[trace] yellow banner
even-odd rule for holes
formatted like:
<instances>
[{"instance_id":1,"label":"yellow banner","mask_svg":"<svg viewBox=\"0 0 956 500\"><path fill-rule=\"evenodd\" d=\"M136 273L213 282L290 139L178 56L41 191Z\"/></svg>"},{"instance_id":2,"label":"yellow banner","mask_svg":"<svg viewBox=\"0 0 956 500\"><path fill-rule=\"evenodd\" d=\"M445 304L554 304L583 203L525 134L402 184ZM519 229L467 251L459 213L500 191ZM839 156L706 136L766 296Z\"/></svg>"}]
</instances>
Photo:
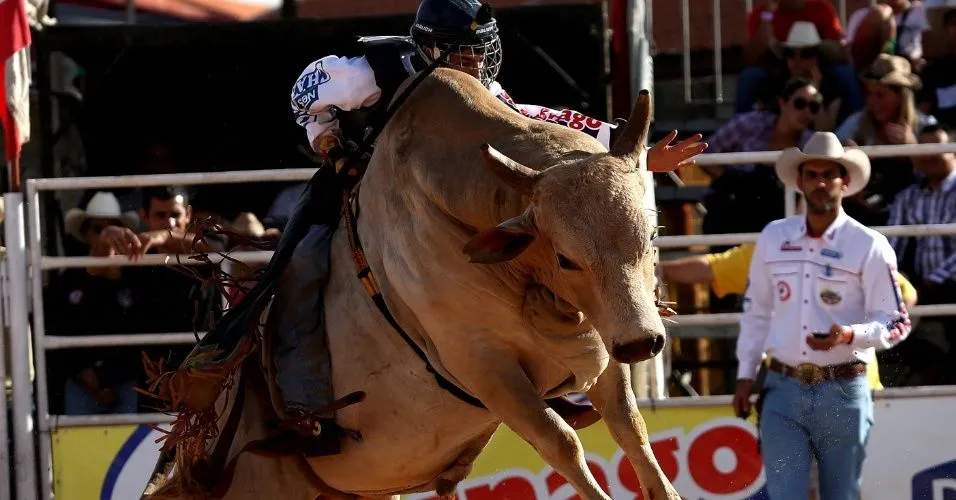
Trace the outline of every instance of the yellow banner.
<instances>
[{"instance_id":1,"label":"yellow banner","mask_svg":"<svg viewBox=\"0 0 956 500\"><path fill-rule=\"evenodd\" d=\"M689 406L681 407L643 408L642 412L652 435L652 446L664 471L685 498L729 499L746 499L761 497L764 477L756 446L756 432L753 424L732 417L728 407ZM157 459L159 446L155 441L162 434L144 425L64 428L53 432L54 483L58 500L125 500L138 499ZM503 426L477 461L471 475L458 489L459 498L467 500L569 499L575 494L561 476L551 470L528 444ZM580 432L591 469L602 486L616 499L639 499L639 483L630 465L602 422ZM433 499L435 495L414 495L411 499Z\"/></svg>"}]
</instances>

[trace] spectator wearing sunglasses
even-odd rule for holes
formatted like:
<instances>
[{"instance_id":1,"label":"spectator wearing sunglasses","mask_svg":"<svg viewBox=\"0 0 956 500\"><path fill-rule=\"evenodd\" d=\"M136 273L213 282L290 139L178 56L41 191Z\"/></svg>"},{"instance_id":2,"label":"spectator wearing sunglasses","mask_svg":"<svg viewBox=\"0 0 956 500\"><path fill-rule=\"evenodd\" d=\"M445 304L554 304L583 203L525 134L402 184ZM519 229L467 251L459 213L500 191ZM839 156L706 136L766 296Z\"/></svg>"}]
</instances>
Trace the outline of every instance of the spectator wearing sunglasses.
<instances>
[{"instance_id":1,"label":"spectator wearing sunglasses","mask_svg":"<svg viewBox=\"0 0 956 500\"><path fill-rule=\"evenodd\" d=\"M771 165L750 164L729 166L701 166L702 170L713 179L703 202L708 212L704 217L702 230L706 234L745 233L761 231L766 224L784 216L783 188ZM811 128L815 115L822 112L822 97L817 88L805 79L793 79L784 86L769 110L753 111L736 115L707 139L708 152L722 153L782 150L794 146L802 146L813 132ZM734 309L736 296L723 300L713 297L712 310L721 310L725 306ZM715 247L711 251L719 252L727 248Z\"/></svg>"},{"instance_id":2,"label":"spectator wearing sunglasses","mask_svg":"<svg viewBox=\"0 0 956 500\"><path fill-rule=\"evenodd\" d=\"M850 140L858 146L916 144L919 131L928 125L935 125L937 121L934 116L921 113L916 107L914 93L922 84L920 78L912 73L911 66L907 58L881 53L861 75L866 89L866 101L863 109L847 118L837 129L836 134L840 139ZM872 171L868 185L860 192L844 201L844 208L848 215L869 226L884 225L888 217L888 208L899 191L915 182L912 161L907 157L878 158L871 161Z\"/></svg>"}]
</instances>

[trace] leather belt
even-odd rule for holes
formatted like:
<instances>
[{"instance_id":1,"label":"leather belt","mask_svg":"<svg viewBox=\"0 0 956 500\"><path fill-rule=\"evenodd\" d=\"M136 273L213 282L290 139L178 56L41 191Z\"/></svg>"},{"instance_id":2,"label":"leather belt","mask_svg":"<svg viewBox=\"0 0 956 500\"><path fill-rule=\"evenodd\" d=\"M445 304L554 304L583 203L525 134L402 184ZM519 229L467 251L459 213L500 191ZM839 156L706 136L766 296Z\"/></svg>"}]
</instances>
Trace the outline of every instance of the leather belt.
<instances>
[{"instance_id":1,"label":"leather belt","mask_svg":"<svg viewBox=\"0 0 956 500\"><path fill-rule=\"evenodd\" d=\"M866 374L866 363L859 361L836 365L824 366L820 366L810 363L803 363L796 367L793 367L780 362L772 358L768 368L771 371L795 378L805 385L815 385L825 381L857 377Z\"/></svg>"}]
</instances>

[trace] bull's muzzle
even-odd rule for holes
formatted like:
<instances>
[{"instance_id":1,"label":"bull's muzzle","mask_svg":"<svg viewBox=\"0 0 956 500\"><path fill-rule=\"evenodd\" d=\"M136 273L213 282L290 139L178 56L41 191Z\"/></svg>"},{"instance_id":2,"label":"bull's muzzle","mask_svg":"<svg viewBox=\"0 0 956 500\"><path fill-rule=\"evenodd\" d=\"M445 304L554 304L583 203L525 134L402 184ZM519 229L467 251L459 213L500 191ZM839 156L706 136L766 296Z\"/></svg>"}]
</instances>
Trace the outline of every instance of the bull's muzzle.
<instances>
[{"instance_id":1,"label":"bull's muzzle","mask_svg":"<svg viewBox=\"0 0 956 500\"><path fill-rule=\"evenodd\" d=\"M629 364L647 360L654 357L662 351L665 345L665 335L661 334L656 334L647 338L613 346L611 354L615 360L619 362Z\"/></svg>"}]
</instances>

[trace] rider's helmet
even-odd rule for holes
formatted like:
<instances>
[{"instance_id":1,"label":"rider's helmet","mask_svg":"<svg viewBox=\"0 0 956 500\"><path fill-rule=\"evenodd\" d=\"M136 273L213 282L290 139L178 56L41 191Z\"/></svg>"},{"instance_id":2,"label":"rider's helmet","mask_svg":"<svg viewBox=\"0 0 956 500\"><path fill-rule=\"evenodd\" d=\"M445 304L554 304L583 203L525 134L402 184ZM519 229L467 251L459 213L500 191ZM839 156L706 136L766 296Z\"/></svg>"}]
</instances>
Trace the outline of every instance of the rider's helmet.
<instances>
[{"instance_id":1,"label":"rider's helmet","mask_svg":"<svg viewBox=\"0 0 956 500\"><path fill-rule=\"evenodd\" d=\"M476 0L422 0L418 8L415 20L410 30L411 36L419 52L426 61L433 62L444 54L447 58L444 65L471 74L477 78L487 87L495 80L500 68L502 54L497 25L490 5L481 3Z\"/></svg>"}]
</instances>

